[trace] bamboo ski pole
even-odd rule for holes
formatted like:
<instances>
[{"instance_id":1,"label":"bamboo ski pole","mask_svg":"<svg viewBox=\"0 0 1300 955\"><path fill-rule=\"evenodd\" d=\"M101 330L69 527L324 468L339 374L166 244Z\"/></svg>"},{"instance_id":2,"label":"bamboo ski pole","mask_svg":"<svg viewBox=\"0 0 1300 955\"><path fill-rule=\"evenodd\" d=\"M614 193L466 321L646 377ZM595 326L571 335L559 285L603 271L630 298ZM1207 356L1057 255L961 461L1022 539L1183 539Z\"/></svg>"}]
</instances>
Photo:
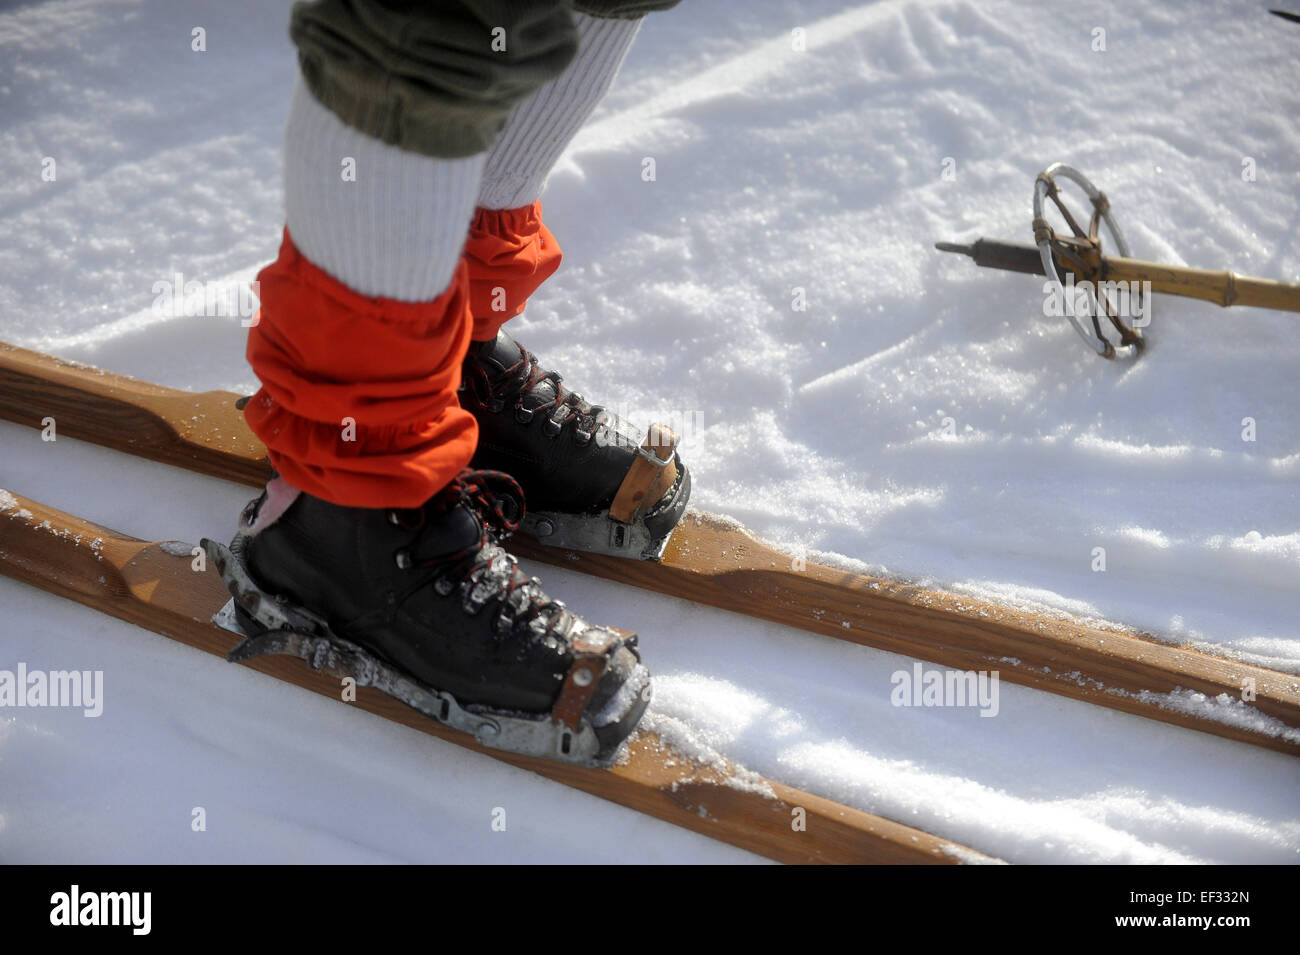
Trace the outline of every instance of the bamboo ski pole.
<instances>
[{"instance_id":1,"label":"bamboo ski pole","mask_svg":"<svg viewBox=\"0 0 1300 955\"><path fill-rule=\"evenodd\" d=\"M1250 306L1300 312L1300 285L1238 274L1231 271L1202 269L1151 262L1132 258L1101 255L1100 260L1100 281L1129 282L1150 282L1151 291L1205 300L1222 306ZM1033 245L981 238L968 245L940 241L935 246L938 250L967 255L980 266L1045 276L1039 249Z\"/></svg>"}]
</instances>

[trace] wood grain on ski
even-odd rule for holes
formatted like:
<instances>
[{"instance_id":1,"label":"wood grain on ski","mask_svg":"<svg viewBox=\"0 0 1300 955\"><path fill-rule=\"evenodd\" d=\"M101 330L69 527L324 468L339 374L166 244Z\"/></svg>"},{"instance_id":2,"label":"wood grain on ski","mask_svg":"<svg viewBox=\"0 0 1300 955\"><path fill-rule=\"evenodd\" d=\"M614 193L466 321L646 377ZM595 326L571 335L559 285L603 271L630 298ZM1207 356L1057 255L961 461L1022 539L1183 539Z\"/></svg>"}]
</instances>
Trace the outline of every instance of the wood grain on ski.
<instances>
[{"instance_id":1,"label":"wood grain on ski","mask_svg":"<svg viewBox=\"0 0 1300 955\"><path fill-rule=\"evenodd\" d=\"M464 734L445 728L379 691L361 689L354 704L373 713L633 809L782 862L795 863L952 863L985 859L980 854L920 830L887 820L734 768L722 761L705 763L674 751L651 732L638 732L630 743L626 759L611 769L586 769L485 749ZM137 540L0 490L0 572L224 658L238 638L210 621L229 596L212 568L196 570L188 545L174 546ZM341 699L339 680L311 669L297 657L259 657L246 664L259 671L335 699Z\"/></svg>"},{"instance_id":2,"label":"wood grain on ski","mask_svg":"<svg viewBox=\"0 0 1300 955\"><path fill-rule=\"evenodd\" d=\"M236 397L228 392L189 393L0 343L0 417L41 429L46 418L54 418L57 433L199 472L249 484L265 483L269 468L264 447L250 432L233 403Z\"/></svg>"},{"instance_id":3,"label":"wood grain on ski","mask_svg":"<svg viewBox=\"0 0 1300 955\"><path fill-rule=\"evenodd\" d=\"M510 549L519 555L651 590L962 670L997 670L1001 679L1169 723L1300 756L1300 678L1146 638L1006 608L972 599L809 563L796 570L791 559L729 523L692 512L675 531L661 562L644 562L548 548L520 535L511 540ZM0 343L0 416L39 428L45 416L55 416L60 433L253 486L264 484L269 469L263 448L249 432L230 392L188 393L154 385ZM1225 695L1246 714L1261 714L1277 721L1272 733L1169 707L1175 691L1193 691L1214 699ZM1254 699L1242 701L1244 687L1251 686Z\"/></svg>"},{"instance_id":4,"label":"wood grain on ski","mask_svg":"<svg viewBox=\"0 0 1300 955\"><path fill-rule=\"evenodd\" d=\"M512 538L509 546L518 555L832 637L917 658L957 670L997 671L1000 679L1169 723L1300 756L1300 678L1137 636L1002 607L990 603L806 562L796 571L789 558L733 524L690 512L670 540L661 561L654 563L549 549L525 537ZM1169 707L1173 691L1191 691L1215 698L1226 693L1233 705L1271 717L1292 731L1275 735ZM874 690L885 696L892 687L883 684ZM1254 700L1241 700L1247 686Z\"/></svg>"}]
</instances>

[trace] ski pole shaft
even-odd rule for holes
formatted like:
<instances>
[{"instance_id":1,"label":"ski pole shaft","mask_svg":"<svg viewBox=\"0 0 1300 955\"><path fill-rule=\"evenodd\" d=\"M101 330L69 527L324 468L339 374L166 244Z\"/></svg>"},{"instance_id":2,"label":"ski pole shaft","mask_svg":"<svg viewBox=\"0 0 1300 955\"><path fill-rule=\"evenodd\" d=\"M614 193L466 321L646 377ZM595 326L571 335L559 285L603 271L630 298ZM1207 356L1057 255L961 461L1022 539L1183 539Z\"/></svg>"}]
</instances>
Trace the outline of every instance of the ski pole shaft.
<instances>
[{"instance_id":1,"label":"ski pole shaft","mask_svg":"<svg viewBox=\"0 0 1300 955\"><path fill-rule=\"evenodd\" d=\"M1122 257L1100 256L1100 281L1129 282L1150 282L1151 291L1200 299L1224 306L1242 305L1300 312L1300 285L1241 275L1230 271L1201 269L1157 263ZM1033 245L980 238L969 245L941 242L935 244L938 250L967 255L981 266L1039 275L1044 275L1039 249Z\"/></svg>"},{"instance_id":2,"label":"ski pole shaft","mask_svg":"<svg viewBox=\"0 0 1300 955\"><path fill-rule=\"evenodd\" d=\"M1150 281L1152 291L1200 299L1226 307L1240 305L1300 312L1300 285L1238 274L1230 271L1209 270L1169 265L1118 257L1102 257L1103 281Z\"/></svg>"}]
</instances>

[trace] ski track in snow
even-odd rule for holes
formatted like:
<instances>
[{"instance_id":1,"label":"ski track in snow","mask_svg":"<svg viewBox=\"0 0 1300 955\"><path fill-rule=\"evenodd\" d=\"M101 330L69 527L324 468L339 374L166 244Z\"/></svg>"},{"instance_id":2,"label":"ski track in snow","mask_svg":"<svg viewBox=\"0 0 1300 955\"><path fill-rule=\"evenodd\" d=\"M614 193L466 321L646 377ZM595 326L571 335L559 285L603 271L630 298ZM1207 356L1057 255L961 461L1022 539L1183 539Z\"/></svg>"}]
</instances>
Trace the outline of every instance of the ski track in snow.
<instances>
[{"instance_id":1,"label":"ski track in snow","mask_svg":"<svg viewBox=\"0 0 1300 955\"><path fill-rule=\"evenodd\" d=\"M1299 72L1293 29L1249 5L989 2L751 3L738 19L723 5L694 0L648 20L613 92L556 168L543 200L567 261L512 329L584 393L636 417L681 425L699 508L728 514L788 552L1005 603L1111 621L1292 673L1300 672L1300 411L1294 316L1158 297L1147 355L1137 364L1092 358L1062 319L1043 316L1038 282L932 251L933 240L1028 239L1032 177L1055 159L1073 163L1106 191L1136 256L1300 281ZM758 861L747 854L278 684L49 596L0 579L0 667L104 669L106 713L17 709L0 712L0 861ZM150 309L157 280L245 280L276 254L281 226L279 143L295 62L286 35L288 3L67 0L29 3L0 12L0 328L4 339L179 387L252 389L237 318L158 318ZM652 718L701 751L718 752L747 769L932 831L1011 862L1293 862L1300 850L1294 759L1003 683L999 714L890 706L890 676L911 660L539 567L549 589L592 618L636 626L656 681ZM245 490L0 424L0 485L142 537L190 540L229 533ZM206 26L208 52L189 50L192 26ZM193 807L207 809L207 832L189 830ZM1106 548L1106 572L1092 572L1093 548ZM1094 27L1106 29L1107 51L1091 51ZM39 176L44 156L57 161L54 183ZM495 808L507 810L506 832L489 828ZM655 181L641 179L643 157L656 159ZM792 28L805 29L806 51L791 48ZM1256 441L1242 441L1244 417L1256 420Z\"/></svg>"}]
</instances>

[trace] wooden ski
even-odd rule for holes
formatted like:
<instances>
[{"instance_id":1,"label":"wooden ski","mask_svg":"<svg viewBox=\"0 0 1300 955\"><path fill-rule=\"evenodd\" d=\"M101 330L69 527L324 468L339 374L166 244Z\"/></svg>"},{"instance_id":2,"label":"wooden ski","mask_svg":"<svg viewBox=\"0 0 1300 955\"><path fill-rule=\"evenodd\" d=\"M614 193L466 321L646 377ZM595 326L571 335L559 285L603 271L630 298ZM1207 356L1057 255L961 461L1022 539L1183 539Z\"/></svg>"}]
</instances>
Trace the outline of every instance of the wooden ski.
<instances>
[{"instance_id":1,"label":"wooden ski","mask_svg":"<svg viewBox=\"0 0 1300 955\"><path fill-rule=\"evenodd\" d=\"M1129 633L1094 628L1066 619L1041 616L965 597L790 559L728 520L690 512L672 536L661 561L638 561L548 548L520 535L510 540L510 549L520 556L961 670L997 670L1001 679L1169 723L1300 756L1300 678ZM255 487L264 484L269 470L264 449L248 430L230 392L192 393L171 389L0 343L0 417L38 428L53 417L58 433Z\"/></svg>"},{"instance_id":2,"label":"wooden ski","mask_svg":"<svg viewBox=\"0 0 1300 955\"><path fill-rule=\"evenodd\" d=\"M776 860L789 863L951 863L993 860L961 845L769 780L719 760L707 762L679 753L652 732L638 731L629 742L625 758L609 769L586 769L484 748L467 735L446 728L381 692L361 688L353 705L567 785ZM210 621L229 596L214 568L196 569L191 544L143 542L4 491L0 491L0 572L223 658L239 638ZM253 658L247 666L340 701L340 681L291 656Z\"/></svg>"}]
</instances>

